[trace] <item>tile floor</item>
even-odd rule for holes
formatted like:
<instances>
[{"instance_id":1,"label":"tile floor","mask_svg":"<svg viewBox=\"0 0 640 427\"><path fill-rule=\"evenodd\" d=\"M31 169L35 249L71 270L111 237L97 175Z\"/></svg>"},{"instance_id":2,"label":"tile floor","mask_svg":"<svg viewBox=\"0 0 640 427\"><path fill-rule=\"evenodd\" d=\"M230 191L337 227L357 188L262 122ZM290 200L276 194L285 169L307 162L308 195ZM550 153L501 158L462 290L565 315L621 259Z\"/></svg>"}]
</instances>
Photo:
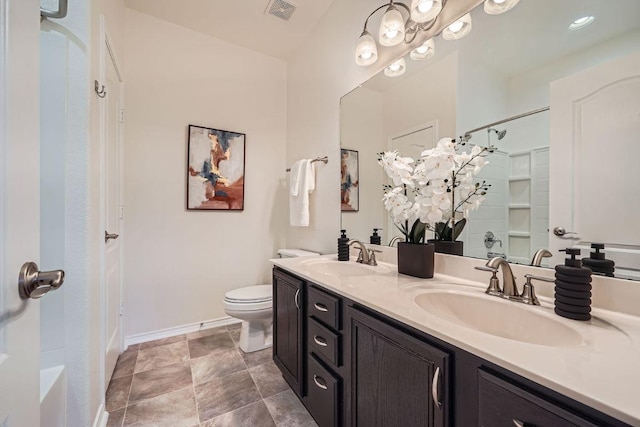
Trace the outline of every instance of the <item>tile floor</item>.
<instances>
[{"instance_id":1,"label":"tile floor","mask_svg":"<svg viewBox=\"0 0 640 427\"><path fill-rule=\"evenodd\" d=\"M108 427L138 426L197 427L318 427L314 421L283 379L280 372L273 362L271 349L247 354L237 347L240 331L238 324L130 346L119 358L106 394L106 408L109 413Z\"/></svg>"}]
</instances>

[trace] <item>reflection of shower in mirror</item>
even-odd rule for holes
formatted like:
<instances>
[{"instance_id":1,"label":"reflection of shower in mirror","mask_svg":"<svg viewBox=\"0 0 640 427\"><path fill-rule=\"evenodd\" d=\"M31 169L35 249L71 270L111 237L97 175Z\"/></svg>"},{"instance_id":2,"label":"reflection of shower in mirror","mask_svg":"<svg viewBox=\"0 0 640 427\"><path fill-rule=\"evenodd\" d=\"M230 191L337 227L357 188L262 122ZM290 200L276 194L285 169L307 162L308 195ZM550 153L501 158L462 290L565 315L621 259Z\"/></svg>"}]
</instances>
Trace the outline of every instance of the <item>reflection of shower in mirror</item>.
<instances>
[{"instance_id":1,"label":"reflection of shower in mirror","mask_svg":"<svg viewBox=\"0 0 640 427\"><path fill-rule=\"evenodd\" d=\"M489 142L490 144L490 136L492 131L496 133L497 135L497 139L499 140L503 139L507 132L506 128L501 131L497 131L499 130L493 128L489 128L488 130Z\"/></svg>"}]
</instances>

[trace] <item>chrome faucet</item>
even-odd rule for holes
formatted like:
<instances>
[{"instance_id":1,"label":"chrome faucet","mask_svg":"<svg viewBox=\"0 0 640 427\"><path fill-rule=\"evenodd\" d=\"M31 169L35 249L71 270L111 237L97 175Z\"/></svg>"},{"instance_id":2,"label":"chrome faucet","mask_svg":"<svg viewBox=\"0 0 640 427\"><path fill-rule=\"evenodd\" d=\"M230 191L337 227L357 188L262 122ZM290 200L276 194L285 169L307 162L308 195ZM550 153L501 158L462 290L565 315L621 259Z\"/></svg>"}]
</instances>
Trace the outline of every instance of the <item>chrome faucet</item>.
<instances>
[{"instance_id":1,"label":"chrome faucet","mask_svg":"<svg viewBox=\"0 0 640 427\"><path fill-rule=\"evenodd\" d=\"M390 241L388 245L388 246L393 247L393 245L397 242L404 242L405 240L403 237L399 236L394 236Z\"/></svg>"},{"instance_id":2,"label":"chrome faucet","mask_svg":"<svg viewBox=\"0 0 640 427\"><path fill-rule=\"evenodd\" d=\"M493 269L498 270L502 267L503 279L503 284L502 297L506 299L520 299L521 297L518 291L514 276L508 261L501 257L494 257L487 262L486 266Z\"/></svg>"},{"instance_id":3,"label":"chrome faucet","mask_svg":"<svg viewBox=\"0 0 640 427\"><path fill-rule=\"evenodd\" d=\"M357 240L350 240L348 244L350 246L354 245L352 244L357 244L360 251L356 262L364 264L369 264L370 261L369 256L369 252L366 246L361 241Z\"/></svg>"},{"instance_id":4,"label":"chrome faucet","mask_svg":"<svg viewBox=\"0 0 640 427\"><path fill-rule=\"evenodd\" d=\"M356 262L373 266L377 266L378 265L376 260L375 253L379 253L383 252L379 250L369 249L365 246L365 244L358 240L350 240L348 244L350 245L357 244L360 251Z\"/></svg>"},{"instance_id":5,"label":"chrome faucet","mask_svg":"<svg viewBox=\"0 0 640 427\"><path fill-rule=\"evenodd\" d=\"M546 249L538 249L540 250L536 251L533 257L530 265L540 267L543 258L548 258L553 256L551 252Z\"/></svg>"}]
</instances>

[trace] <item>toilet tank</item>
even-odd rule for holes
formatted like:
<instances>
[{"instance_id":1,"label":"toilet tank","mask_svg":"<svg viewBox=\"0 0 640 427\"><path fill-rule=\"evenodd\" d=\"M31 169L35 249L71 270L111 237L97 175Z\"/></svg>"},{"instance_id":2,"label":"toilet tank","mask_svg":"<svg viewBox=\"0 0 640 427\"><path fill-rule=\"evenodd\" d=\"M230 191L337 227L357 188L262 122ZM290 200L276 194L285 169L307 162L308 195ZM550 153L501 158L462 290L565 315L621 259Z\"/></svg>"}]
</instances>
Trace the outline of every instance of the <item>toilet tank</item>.
<instances>
[{"instance_id":1,"label":"toilet tank","mask_svg":"<svg viewBox=\"0 0 640 427\"><path fill-rule=\"evenodd\" d=\"M312 252L300 249L279 249L278 254L280 258L289 258L309 256L317 256L321 254L314 252Z\"/></svg>"}]
</instances>

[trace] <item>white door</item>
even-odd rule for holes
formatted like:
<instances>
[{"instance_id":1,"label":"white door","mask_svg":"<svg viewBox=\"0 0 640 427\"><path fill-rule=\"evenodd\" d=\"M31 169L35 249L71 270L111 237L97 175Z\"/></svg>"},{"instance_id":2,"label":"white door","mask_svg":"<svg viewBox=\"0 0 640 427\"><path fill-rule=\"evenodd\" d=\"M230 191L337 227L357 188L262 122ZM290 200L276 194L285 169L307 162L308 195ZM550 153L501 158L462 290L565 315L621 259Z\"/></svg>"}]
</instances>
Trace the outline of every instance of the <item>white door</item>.
<instances>
[{"instance_id":1,"label":"white door","mask_svg":"<svg viewBox=\"0 0 640 427\"><path fill-rule=\"evenodd\" d=\"M39 393L40 323L39 316L39 302L35 300L21 300L18 291L18 272L25 261L38 262L40 237L39 228L39 101L38 97L39 67L39 0L0 0L0 228L0 426L40 426Z\"/></svg>"},{"instance_id":2,"label":"white door","mask_svg":"<svg viewBox=\"0 0 640 427\"><path fill-rule=\"evenodd\" d=\"M121 319L120 315L121 293L121 200L121 128L122 114L121 93L122 83L114 54L105 35L103 50L105 89L106 95L102 101L102 137L105 150L104 161L104 183L103 196L105 235L104 270L104 285L105 289L104 308L104 321L106 333L105 348L105 388L112 374L121 348Z\"/></svg>"},{"instance_id":3,"label":"white door","mask_svg":"<svg viewBox=\"0 0 640 427\"><path fill-rule=\"evenodd\" d=\"M423 151L434 147L437 142L437 121L431 121L406 130L390 137L388 143L389 151L397 150L402 157L410 157L414 159L418 159ZM385 209L385 215L387 218L387 234L389 241L381 243L385 246L388 242L395 237L403 237L402 233L395 225L392 218ZM432 233L428 232L427 238L433 238Z\"/></svg>"},{"instance_id":4,"label":"white door","mask_svg":"<svg viewBox=\"0 0 640 427\"><path fill-rule=\"evenodd\" d=\"M640 156L640 145L637 140L640 133L640 54L636 53L572 75L551 84L550 147L550 228L549 241L554 257L549 265L560 262L564 256L557 251L568 246L582 247L582 257L587 257L591 243L605 243L607 257L616 261L616 274L637 275L640 271L633 272L629 267L637 269L640 264L640 227L636 224L640 207L640 192L637 188L640 176L637 160ZM558 226L568 233L560 238L553 231Z\"/></svg>"}]
</instances>

